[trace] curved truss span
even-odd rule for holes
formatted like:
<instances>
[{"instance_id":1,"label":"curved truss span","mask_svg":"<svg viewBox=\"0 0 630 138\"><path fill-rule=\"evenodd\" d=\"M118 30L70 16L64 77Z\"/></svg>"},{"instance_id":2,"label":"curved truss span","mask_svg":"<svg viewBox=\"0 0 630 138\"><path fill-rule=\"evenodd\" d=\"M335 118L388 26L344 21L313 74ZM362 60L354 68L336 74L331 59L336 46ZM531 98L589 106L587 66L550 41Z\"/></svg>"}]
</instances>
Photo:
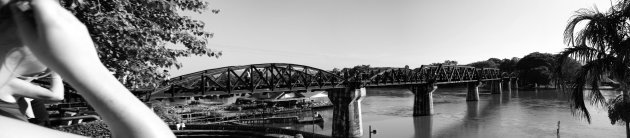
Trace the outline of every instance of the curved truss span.
<instances>
[{"instance_id":1,"label":"curved truss span","mask_svg":"<svg viewBox=\"0 0 630 138\"><path fill-rule=\"evenodd\" d=\"M167 86L157 89L156 92L166 92L175 93L172 91L188 91L198 93L202 95L210 94L214 95L219 94L246 93L255 92L280 91L290 91L314 89L337 88L342 88L345 79L337 75L321 69L303 65L283 63L267 63L265 64L258 64L235 66L231 66L205 70L183 75L170 79Z\"/></svg>"}]
</instances>

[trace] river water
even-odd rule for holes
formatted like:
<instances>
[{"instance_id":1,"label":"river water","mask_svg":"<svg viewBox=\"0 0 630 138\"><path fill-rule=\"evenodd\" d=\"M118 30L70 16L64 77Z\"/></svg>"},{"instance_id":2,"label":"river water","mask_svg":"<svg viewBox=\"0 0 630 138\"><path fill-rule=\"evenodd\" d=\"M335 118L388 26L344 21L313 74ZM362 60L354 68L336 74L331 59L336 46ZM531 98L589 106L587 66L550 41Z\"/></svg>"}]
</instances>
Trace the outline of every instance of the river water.
<instances>
[{"instance_id":1,"label":"river water","mask_svg":"<svg viewBox=\"0 0 630 138\"><path fill-rule=\"evenodd\" d=\"M558 121L560 121L560 137L583 137L587 138L594 137L608 138L617 137L625 137L625 126L611 124L607 116L607 111L601 108L589 107L592 117L591 125L586 120L572 116L571 111L568 106L565 96L555 90L538 90L532 91L516 90L510 91L504 90L503 94L488 94L488 91L481 91L480 101L466 102L466 88L439 88L434 93L434 116L412 117L413 95L408 89L397 89L367 88L367 97L362 102L363 127L364 131L363 137L368 137L368 127L370 126L378 132L371 137L395 138L426 137L465 137L470 138L501 137L557 137ZM331 134L332 116L332 109L317 110L324 118L324 123L313 125L291 125L275 124L270 126L281 127L329 135ZM605 96L609 98L619 93L612 91L605 91Z\"/></svg>"}]
</instances>

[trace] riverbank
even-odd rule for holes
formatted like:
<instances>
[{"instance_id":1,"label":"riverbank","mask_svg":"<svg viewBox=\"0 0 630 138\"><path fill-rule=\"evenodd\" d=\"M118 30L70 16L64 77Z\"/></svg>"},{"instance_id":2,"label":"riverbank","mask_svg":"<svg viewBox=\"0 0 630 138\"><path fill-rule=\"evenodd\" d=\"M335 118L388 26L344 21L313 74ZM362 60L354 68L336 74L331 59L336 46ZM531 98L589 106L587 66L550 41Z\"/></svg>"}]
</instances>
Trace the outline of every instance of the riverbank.
<instances>
[{"instance_id":1,"label":"riverbank","mask_svg":"<svg viewBox=\"0 0 630 138\"><path fill-rule=\"evenodd\" d=\"M171 124L169 126L177 137L249 137L284 138L296 138L300 137L305 138L329 138L329 136L294 130L278 128L258 126L239 125L221 124L188 124L185 130L173 130L177 127ZM94 121L92 122L84 123L76 125L60 127L54 127L52 128L60 131L67 132L89 137L110 138L111 134L107 125L102 121Z\"/></svg>"},{"instance_id":2,"label":"riverbank","mask_svg":"<svg viewBox=\"0 0 630 138\"><path fill-rule=\"evenodd\" d=\"M288 114L288 115L295 114L300 114L303 112L308 112L314 109L333 107L329 101L323 101L321 102L313 102L306 105L286 107L271 107L264 105L250 104L228 105L219 106L215 105L206 105L202 104L188 105L170 105L162 103L153 103L151 106L158 115L168 124L176 124L180 122L187 123L201 123L208 124L245 119L251 119L269 117Z\"/></svg>"}]
</instances>

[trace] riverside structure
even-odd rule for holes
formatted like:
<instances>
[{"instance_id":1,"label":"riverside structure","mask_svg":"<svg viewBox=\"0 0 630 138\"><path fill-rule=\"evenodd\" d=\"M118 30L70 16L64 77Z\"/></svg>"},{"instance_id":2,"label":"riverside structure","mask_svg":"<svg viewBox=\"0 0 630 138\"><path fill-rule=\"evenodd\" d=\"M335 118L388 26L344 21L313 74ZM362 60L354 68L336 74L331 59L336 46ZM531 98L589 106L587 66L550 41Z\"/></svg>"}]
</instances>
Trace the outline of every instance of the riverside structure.
<instances>
[{"instance_id":1,"label":"riverside structure","mask_svg":"<svg viewBox=\"0 0 630 138\"><path fill-rule=\"evenodd\" d=\"M489 84L493 94L502 94L502 87L512 88L512 84L518 89L516 74L510 74L502 72L494 68L476 68L468 66L429 66L425 65L415 69L400 68L378 69L373 69L361 71L353 70L346 70L335 73L303 65L280 63L269 63L265 64L258 64L226 67L204 70L172 78L168 83L147 95L169 95L174 98L183 95L190 96L191 92L196 98L223 95L242 95L254 93L295 92L328 91L328 97L333 104L333 116L332 137L358 137L362 136L361 100L366 96L366 88L381 87L404 87L410 89L414 94L413 116L427 116L433 114L433 102L432 93L442 84L464 83L468 85L467 101L479 101L479 86L484 83Z\"/></svg>"}]
</instances>

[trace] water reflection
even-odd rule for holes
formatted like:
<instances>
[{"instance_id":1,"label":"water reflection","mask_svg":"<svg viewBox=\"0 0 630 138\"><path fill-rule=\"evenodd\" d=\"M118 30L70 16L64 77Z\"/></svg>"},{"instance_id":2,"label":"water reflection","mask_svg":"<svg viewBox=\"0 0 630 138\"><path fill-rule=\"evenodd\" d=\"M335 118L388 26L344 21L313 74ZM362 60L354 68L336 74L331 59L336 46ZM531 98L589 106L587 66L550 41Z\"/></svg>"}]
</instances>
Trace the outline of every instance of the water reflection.
<instances>
[{"instance_id":1,"label":"water reflection","mask_svg":"<svg viewBox=\"0 0 630 138\"><path fill-rule=\"evenodd\" d=\"M431 116L423 116L421 117L415 117L413 118L414 128L414 137L419 138L428 138L432 137L433 125L433 117Z\"/></svg>"},{"instance_id":2,"label":"water reflection","mask_svg":"<svg viewBox=\"0 0 630 138\"><path fill-rule=\"evenodd\" d=\"M496 110L501 107L501 103L502 104L509 100L510 97L505 95L509 95L507 92L502 94L497 94L489 95L490 99L488 101L470 101L466 102L466 113L464 117L460 121L439 130L436 137L482 137L479 135L486 132L481 132L485 125L498 123L492 120L488 121L484 119L491 118L501 118L501 113L497 113ZM484 103L482 107L482 102Z\"/></svg>"},{"instance_id":3,"label":"water reflection","mask_svg":"<svg viewBox=\"0 0 630 138\"><path fill-rule=\"evenodd\" d=\"M509 91L503 91L500 95L500 97L502 100L501 104L505 104L509 103L511 96L511 92Z\"/></svg>"},{"instance_id":4,"label":"water reflection","mask_svg":"<svg viewBox=\"0 0 630 138\"><path fill-rule=\"evenodd\" d=\"M398 98L413 97L414 95L406 88L368 88L367 91L366 95L369 96L381 96Z\"/></svg>"}]
</instances>

